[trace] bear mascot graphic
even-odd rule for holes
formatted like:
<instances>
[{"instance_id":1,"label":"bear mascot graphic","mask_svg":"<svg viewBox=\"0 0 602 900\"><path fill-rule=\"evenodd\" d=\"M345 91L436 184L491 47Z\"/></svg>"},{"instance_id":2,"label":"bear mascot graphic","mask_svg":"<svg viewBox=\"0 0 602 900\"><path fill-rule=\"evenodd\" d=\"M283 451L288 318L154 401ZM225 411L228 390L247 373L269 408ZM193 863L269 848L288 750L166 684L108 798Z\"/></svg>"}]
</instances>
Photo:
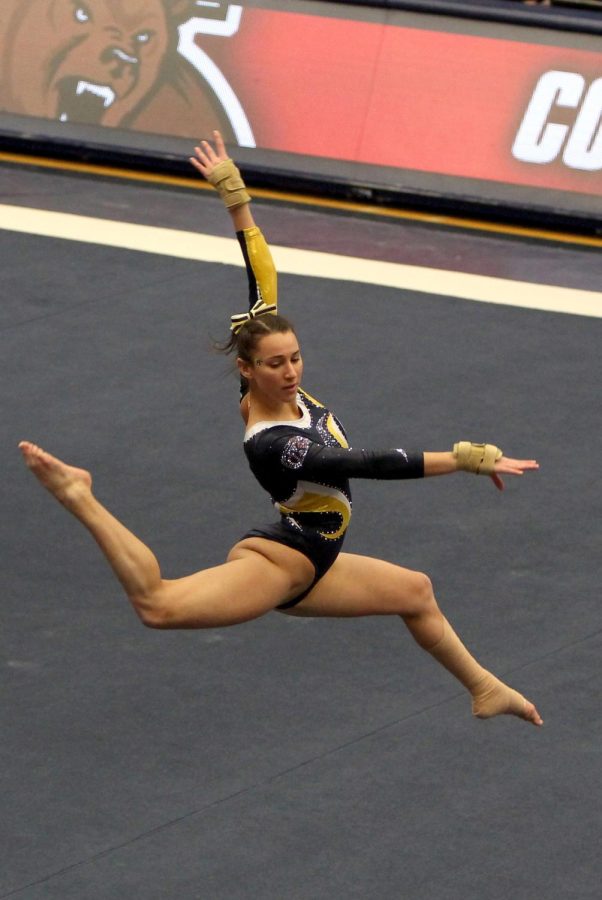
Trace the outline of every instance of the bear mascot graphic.
<instances>
[{"instance_id":1,"label":"bear mascot graphic","mask_svg":"<svg viewBox=\"0 0 602 900\"><path fill-rule=\"evenodd\" d=\"M204 4L194 0L0 0L0 109L7 113L195 138L220 128L227 140L246 146L254 146L252 131L240 103L226 79L194 40L201 33L228 36L237 32L243 7L225 3Z\"/></svg>"}]
</instances>

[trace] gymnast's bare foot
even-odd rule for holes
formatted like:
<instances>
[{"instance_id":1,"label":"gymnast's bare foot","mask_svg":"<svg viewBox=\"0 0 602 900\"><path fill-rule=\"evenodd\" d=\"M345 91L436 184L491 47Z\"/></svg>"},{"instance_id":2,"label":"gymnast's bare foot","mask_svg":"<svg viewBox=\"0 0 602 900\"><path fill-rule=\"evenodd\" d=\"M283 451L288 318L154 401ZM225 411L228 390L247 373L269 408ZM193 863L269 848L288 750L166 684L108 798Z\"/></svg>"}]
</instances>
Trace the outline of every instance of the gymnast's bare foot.
<instances>
[{"instance_id":1,"label":"gymnast's bare foot","mask_svg":"<svg viewBox=\"0 0 602 900\"><path fill-rule=\"evenodd\" d=\"M534 704L529 701L525 699L525 704L523 713L522 717L527 721L532 722L534 725L539 726L543 725L543 720L537 710Z\"/></svg>"},{"instance_id":2,"label":"gymnast's bare foot","mask_svg":"<svg viewBox=\"0 0 602 900\"><path fill-rule=\"evenodd\" d=\"M479 718L488 718L502 714L514 715L537 726L543 725L543 721L534 704L526 699L519 693L502 682L490 673L487 673L476 687L473 697L473 714Z\"/></svg>"},{"instance_id":3,"label":"gymnast's bare foot","mask_svg":"<svg viewBox=\"0 0 602 900\"><path fill-rule=\"evenodd\" d=\"M41 448L27 441L21 441L19 446L28 467L38 479L63 505L72 510L82 498L91 494L92 480L90 473L84 470L67 465Z\"/></svg>"}]
</instances>

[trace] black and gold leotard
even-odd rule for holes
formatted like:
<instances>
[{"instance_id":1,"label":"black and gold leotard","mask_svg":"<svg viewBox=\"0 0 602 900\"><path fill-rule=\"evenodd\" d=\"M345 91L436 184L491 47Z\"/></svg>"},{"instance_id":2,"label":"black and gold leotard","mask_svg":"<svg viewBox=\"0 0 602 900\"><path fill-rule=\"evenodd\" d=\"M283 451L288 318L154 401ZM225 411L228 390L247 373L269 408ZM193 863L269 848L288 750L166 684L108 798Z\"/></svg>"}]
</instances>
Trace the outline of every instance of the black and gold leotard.
<instances>
[{"instance_id":1,"label":"black and gold leotard","mask_svg":"<svg viewBox=\"0 0 602 900\"><path fill-rule=\"evenodd\" d=\"M279 542L304 554L315 567L315 580L305 593L279 608L291 606L299 602L332 565L341 549L351 517L352 505L349 478L401 479L423 477L423 453L409 453L402 449L376 451L354 450L350 448L342 425L330 411L304 391L298 390L297 401L300 417L293 421L269 421L256 423L245 432L244 450L253 474L269 494L281 518L277 522L251 529L244 537L260 537ZM255 227L238 233L247 268L251 306L259 299L276 304L276 274L269 249L259 229Z\"/></svg>"}]
</instances>

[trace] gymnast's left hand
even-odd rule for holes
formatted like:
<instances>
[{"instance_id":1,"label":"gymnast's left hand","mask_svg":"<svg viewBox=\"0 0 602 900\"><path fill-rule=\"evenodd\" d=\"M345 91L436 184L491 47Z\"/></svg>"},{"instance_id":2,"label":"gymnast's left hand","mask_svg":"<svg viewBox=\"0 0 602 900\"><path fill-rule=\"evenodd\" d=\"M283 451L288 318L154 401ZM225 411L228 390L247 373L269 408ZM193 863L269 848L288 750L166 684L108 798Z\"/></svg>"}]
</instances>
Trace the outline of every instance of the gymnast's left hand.
<instances>
[{"instance_id":1,"label":"gymnast's left hand","mask_svg":"<svg viewBox=\"0 0 602 900\"><path fill-rule=\"evenodd\" d=\"M536 470L540 467L536 460L519 460L503 456L495 462L494 471L490 476L494 484L499 491L504 490L504 483L500 474L513 475L522 475L526 472Z\"/></svg>"}]
</instances>

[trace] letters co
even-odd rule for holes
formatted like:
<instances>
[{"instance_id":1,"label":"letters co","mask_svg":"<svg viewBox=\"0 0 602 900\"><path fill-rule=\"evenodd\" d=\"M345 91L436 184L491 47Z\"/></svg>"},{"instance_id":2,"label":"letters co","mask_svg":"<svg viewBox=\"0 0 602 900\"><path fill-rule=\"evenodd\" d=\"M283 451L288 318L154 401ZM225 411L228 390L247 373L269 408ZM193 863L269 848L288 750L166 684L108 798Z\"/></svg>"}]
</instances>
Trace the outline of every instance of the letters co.
<instances>
[{"instance_id":1,"label":"letters co","mask_svg":"<svg viewBox=\"0 0 602 900\"><path fill-rule=\"evenodd\" d=\"M602 170L602 78L598 78L590 83L579 73L554 70L545 73L539 78L515 138L511 153L517 159L526 163L547 164L559 159L569 168L586 171ZM562 124L553 120L560 107L576 111L572 124Z\"/></svg>"}]
</instances>

